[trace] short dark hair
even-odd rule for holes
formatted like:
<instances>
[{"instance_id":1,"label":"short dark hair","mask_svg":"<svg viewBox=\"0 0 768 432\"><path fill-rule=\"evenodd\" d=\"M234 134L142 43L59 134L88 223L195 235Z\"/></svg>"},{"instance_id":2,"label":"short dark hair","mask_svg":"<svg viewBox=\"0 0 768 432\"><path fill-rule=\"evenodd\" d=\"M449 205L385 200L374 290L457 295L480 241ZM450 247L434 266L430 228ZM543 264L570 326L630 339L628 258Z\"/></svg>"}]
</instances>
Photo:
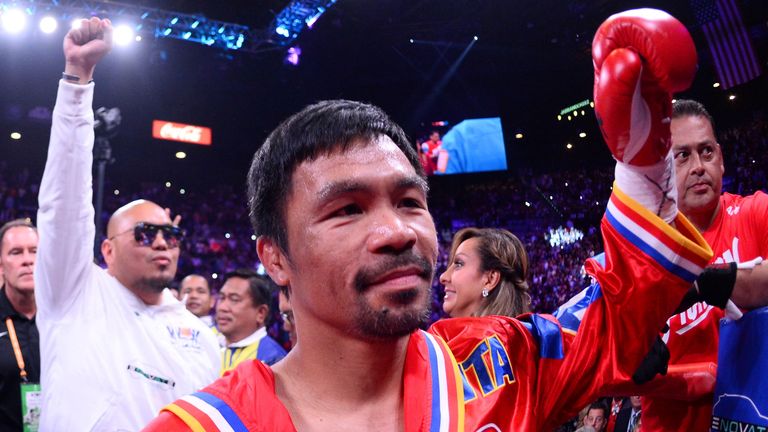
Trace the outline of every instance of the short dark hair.
<instances>
[{"instance_id":1,"label":"short dark hair","mask_svg":"<svg viewBox=\"0 0 768 432\"><path fill-rule=\"evenodd\" d=\"M225 274L223 282L226 283L226 281L233 277L247 280L249 283L249 292L253 306L267 305L269 307L271 303L274 287L272 281L268 277L264 276L249 268L240 268Z\"/></svg>"},{"instance_id":2,"label":"short dark hair","mask_svg":"<svg viewBox=\"0 0 768 432\"><path fill-rule=\"evenodd\" d=\"M673 104L672 117L674 119L689 116L700 116L706 118L710 123L713 133L716 137L715 123L713 118L702 103L694 100L686 99L680 99Z\"/></svg>"},{"instance_id":3,"label":"short dark hair","mask_svg":"<svg viewBox=\"0 0 768 432\"><path fill-rule=\"evenodd\" d=\"M4 224L0 228L0 250L2 250L2 246L4 241L4 237L9 230L16 227L27 227L32 229L37 232L36 228L29 218L18 219L12 220Z\"/></svg>"},{"instance_id":4,"label":"short dark hair","mask_svg":"<svg viewBox=\"0 0 768 432\"><path fill-rule=\"evenodd\" d=\"M596 402L591 403L588 408L587 413L591 410L596 409L602 410L603 412L603 416L607 419L609 412L609 408L604 402L600 401L596 401Z\"/></svg>"},{"instance_id":5,"label":"short dark hair","mask_svg":"<svg viewBox=\"0 0 768 432\"><path fill-rule=\"evenodd\" d=\"M416 152L402 128L395 123L378 106L347 100L329 100L310 105L281 123L269 136L254 156L248 175L248 201L251 221L256 235L273 239L285 254L289 253L285 222L286 200L292 188L292 175L299 164L339 150L346 151L355 139L372 140L380 136L389 137L404 154L418 175L425 179L424 172Z\"/></svg>"}]
</instances>

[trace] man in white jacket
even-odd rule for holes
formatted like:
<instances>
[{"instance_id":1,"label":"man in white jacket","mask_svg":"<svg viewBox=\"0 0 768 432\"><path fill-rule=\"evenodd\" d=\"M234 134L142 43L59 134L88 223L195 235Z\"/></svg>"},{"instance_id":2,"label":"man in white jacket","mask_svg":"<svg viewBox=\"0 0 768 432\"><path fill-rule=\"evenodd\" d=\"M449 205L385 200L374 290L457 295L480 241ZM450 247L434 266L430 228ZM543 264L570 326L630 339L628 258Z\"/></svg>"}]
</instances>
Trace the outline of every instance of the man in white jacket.
<instances>
[{"instance_id":1,"label":"man in white jacket","mask_svg":"<svg viewBox=\"0 0 768 432\"><path fill-rule=\"evenodd\" d=\"M107 228L107 237L100 247L108 267L104 270L94 264L92 247L95 231L92 197L92 150L94 139L92 102L94 85L91 80L95 65L111 49L112 27L109 20L92 19L80 21L80 27L69 31L64 40L65 68L54 109L48 157L40 189L38 218L39 230L38 266L35 271L42 364L42 431L139 430L166 404L211 382L218 376L219 352L215 336L165 288L175 275L183 233L165 210L156 204L145 200L131 202L113 213Z\"/></svg>"}]
</instances>

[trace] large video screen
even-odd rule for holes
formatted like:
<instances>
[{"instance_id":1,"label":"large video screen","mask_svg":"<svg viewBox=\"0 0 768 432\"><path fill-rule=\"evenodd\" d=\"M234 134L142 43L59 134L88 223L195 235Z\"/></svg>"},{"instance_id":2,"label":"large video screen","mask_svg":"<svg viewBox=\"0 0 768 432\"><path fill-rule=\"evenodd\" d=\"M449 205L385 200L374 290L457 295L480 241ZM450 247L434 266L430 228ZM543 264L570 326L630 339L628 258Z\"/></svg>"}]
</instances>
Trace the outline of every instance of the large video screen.
<instances>
[{"instance_id":1,"label":"large video screen","mask_svg":"<svg viewBox=\"0 0 768 432\"><path fill-rule=\"evenodd\" d=\"M417 141L421 163L428 175L444 175L491 171L502 171L507 169L507 160L500 117L488 118L465 119L453 124L446 122L433 122L436 126L425 132Z\"/></svg>"}]
</instances>

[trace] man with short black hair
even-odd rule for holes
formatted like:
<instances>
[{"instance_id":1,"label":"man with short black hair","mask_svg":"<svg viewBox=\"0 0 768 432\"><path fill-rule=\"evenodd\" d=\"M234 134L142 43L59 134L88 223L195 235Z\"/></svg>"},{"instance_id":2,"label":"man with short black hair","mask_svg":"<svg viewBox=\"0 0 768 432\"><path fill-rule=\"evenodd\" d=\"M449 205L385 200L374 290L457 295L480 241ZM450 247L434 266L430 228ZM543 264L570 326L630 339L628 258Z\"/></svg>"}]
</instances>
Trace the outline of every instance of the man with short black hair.
<instances>
[{"instance_id":1,"label":"man with short black hair","mask_svg":"<svg viewBox=\"0 0 768 432\"><path fill-rule=\"evenodd\" d=\"M607 424L608 414L608 408L603 402L594 402L588 407L587 414L584 419L584 426L590 426L597 432L603 432Z\"/></svg>"},{"instance_id":2,"label":"man with short black hair","mask_svg":"<svg viewBox=\"0 0 768 432\"><path fill-rule=\"evenodd\" d=\"M38 235L35 227L28 219L17 219L9 222L0 227L0 271L2 286L0 293L0 431L21 431L23 426L22 397L30 398L20 390L22 385L30 389L40 381L40 358L38 330L36 324L36 313L35 288L33 274L36 258ZM18 353L14 345L19 345Z\"/></svg>"},{"instance_id":3,"label":"man with short black hair","mask_svg":"<svg viewBox=\"0 0 768 432\"><path fill-rule=\"evenodd\" d=\"M205 323L208 327L213 327L215 324L210 313L215 303L208 280L204 276L196 274L190 274L183 278L180 284L179 293L180 297L185 303L186 308Z\"/></svg>"},{"instance_id":4,"label":"man with short black hair","mask_svg":"<svg viewBox=\"0 0 768 432\"><path fill-rule=\"evenodd\" d=\"M724 293L719 301L709 300L711 304L700 301L669 319L669 330L664 338L669 348L669 371L666 376L658 376L641 391L652 391L643 398L643 427L647 432L705 430L712 426L715 385L715 375L719 381L722 374L717 374L719 341L726 300L730 297L735 305L745 310L753 310L768 304L768 250L768 195L760 190L747 197L723 192L723 179L725 168L722 147L718 141L713 118L702 103L694 100L680 99L673 106L671 124L672 154L675 162L678 205L681 212L696 226L713 250L713 264L729 274L728 281L712 286L712 290ZM741 369L745 372L760 369L746 364L732 369ZM760 346L761 336L756 336L753 346ZM752 319L759 319L759 314L744 314ZM742 377L739 381L747 382L757 381ZM751 361L760 362L763 358L755 358Z\"/></svg>"},{"instance_id":5,"label":"man with short black hair","mask_svg":"<svg viewBox=\"0 0 768 432\"><path fill-rule=\"evenodd\" d=\"M218 329L226 338L226 345L223 351L221 374L227 371L233 369L243 361L257 359L269 365L273 364L280 360L286 355L286 351L272 338L268 335L266 326L268 322L273 289L271 281L267 278L250 269L241 268L226 274L224 278L224 283L219 293L216 315L216 321Z\"/></svg>"}]
</instances>

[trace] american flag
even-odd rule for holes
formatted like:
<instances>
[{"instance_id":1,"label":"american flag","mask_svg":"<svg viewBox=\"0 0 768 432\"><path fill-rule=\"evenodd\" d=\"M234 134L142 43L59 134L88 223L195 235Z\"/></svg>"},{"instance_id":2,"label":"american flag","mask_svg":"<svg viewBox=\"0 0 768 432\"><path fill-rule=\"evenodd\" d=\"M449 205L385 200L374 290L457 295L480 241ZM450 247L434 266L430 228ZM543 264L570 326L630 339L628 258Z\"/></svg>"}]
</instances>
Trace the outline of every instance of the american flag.
<instances>
[{"instance_id":1,"label":"american flag","mask_svg":"<svg viewBox=\"0 0 768 432\"><path fill-rule=\"evenodd\" d=\"M761 69L756 57L750 40L743 23L739 9L734 0L690 0L698 22L701 26L709 47L722 88L727 89L747 82L761 75Z\"/></svg>"}]
</instances>

